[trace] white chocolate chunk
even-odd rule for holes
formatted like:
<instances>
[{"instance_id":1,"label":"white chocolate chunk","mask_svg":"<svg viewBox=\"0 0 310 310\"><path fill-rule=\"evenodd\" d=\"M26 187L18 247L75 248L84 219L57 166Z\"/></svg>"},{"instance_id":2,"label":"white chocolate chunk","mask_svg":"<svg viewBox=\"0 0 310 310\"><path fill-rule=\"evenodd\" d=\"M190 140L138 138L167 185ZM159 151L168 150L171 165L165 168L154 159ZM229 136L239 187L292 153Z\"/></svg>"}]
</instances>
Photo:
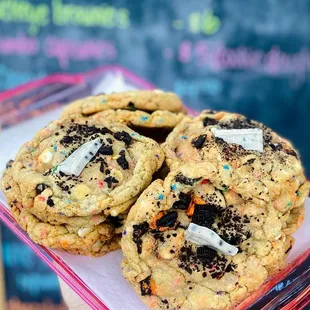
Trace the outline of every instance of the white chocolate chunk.
<instances>
[{"instance_id":1,"label":"white chocolate chunk","mask_svg":"<svg viewBox=\"0 0 310 310\"><path fill-rule=\"evenodd\" d=\"M57 167L56 173L57 173L61 172L68 175L73 175L77 176L80 175L84 168L98 151L102 145L102 143L99 138L97 138L93 140L86 143L85 143L76 150Z\"/></svg>"},{"instance_id":2,"label":"white chocolate chunk","mask_svg":"<svg viewBox=\"0 0 310 310\"><path fill-rule=\"evenodd\" d=\"M261 152L265 151L264 150L263 145L263 133L262 129L258 128L248 129L224 129L210 128L213 133L215 137L221 138L228 143L233 143L241 145L244 149L249 150L255 150Z\"/></svg>"},{"instance_id":3,"label":"white chocolate chunk","mask_svg":"<svg viewBox=\"0 0 310 310\"><path fill-rule=\"evenodd\" d=\"M90 228L80 228L78 231L78 235L82 238L86 236L92 229Z\"/></svg>"},{"instance_id":4,"label":"white chocolate chunk","mask_svg":"<svg viewBox=\"0 0 310 310\"><path fill-rule=\"evenodd\" d=\"M44 164L47 164L51 162L53 158L53 154L50 149L47 149L43 151L38 158L38 161Z\"/></svg>"},{"instance_id":5,"label":"white chocolate chunk","mask_svg":"<svg viewBox=\"0 0 310 310\"><path fill-rule=\"evenodd\" d=\"M185 239L188 241L195 243L199 245L204 245L219 251L226 255L230 255L233 256L237 254L238 250L238 248L229 244L219 237L215 232L210 229L198 225L193 223L190 223L186 231L185 232Z\"/></svg>"}]
</instances>

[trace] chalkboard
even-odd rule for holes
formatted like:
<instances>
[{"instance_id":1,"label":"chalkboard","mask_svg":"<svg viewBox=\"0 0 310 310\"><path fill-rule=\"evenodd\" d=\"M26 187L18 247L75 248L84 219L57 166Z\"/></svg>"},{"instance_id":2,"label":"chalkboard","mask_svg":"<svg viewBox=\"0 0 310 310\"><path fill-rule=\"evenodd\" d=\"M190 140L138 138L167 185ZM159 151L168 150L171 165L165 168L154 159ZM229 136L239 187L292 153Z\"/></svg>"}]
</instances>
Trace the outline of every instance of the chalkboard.
<instances>
[{"instance_id":1,"label":"chalkboard","mask_svg":"<svg viewBox=\"0 0 310 310\"><path fill-rule=\"evenodd\" d=\"M162 88L176 91L189 106L198 109L207 108L222 109L244 113L249 117L262 121L285 137L293 141L300 152L310 177L310 131L307 126L310 109L310 2L306 0L293 1L287 0L234 1L212 0L154 0L142 1L122 0L90 1L48 0L43 1L33 0L0 0L0 89L7 89L29 80L57 72L82 72L104 64L118 64L125 67Z\"/></svg>"}]
</instances>

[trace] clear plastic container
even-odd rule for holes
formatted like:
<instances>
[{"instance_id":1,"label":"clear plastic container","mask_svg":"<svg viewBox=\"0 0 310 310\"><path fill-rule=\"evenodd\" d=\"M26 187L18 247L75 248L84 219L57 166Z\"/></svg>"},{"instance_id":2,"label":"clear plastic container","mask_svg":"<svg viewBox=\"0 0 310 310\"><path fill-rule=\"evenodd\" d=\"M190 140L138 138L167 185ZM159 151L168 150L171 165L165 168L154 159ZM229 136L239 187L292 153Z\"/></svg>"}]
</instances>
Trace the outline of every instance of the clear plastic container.
<instances>
[{"instance_id":1,"label":"clear plastic container","mask_svg":"<svg viewBox=\"0 0 310 310\"><path fill-rule=\"evenodd\" d=\"M133 89L152 89L154 86L121 67L113 66L106 66L85 74L71 75L54 75L27 84L0 94L0 125L3 129L0 135L1 152L0 157L0 170L3 170L7 161L14 157L20 146L32 137L35 132L60 115L61 106L77 98L102 92L123 91ZM93 309L129 310L148 309L138 298L130 286L122 276L119 266L122 258L121 250L116 251L99 258L94 258L69 254L65 252L52 250L35 244L19 226L11 215L2 193L0 191L0 218L6 225L38 255ZM309 238L310 214L306 214L306 220L299 231L295 234L296 242L288 258L289 264L285 269L268 281L259 289L237 307L237 309L302 309L310 303L310 243ZM310 209L310 199L306 203Z\"/></svg>"}]
</instances>

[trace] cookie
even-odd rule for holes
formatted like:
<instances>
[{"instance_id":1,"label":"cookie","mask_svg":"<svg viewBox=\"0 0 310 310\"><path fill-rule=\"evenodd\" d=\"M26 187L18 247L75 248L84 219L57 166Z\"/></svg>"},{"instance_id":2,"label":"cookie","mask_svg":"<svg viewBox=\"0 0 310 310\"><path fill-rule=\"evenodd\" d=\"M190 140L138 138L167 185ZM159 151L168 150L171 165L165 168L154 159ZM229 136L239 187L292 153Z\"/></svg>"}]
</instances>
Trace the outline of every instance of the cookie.
<instances>
[{"instance_id":1,"label":"cookie","mask_svg":"<svg viewBox=\"0 0 310 310\"><path fill-rule=\"evenodd\" d=\"M261 200L257 203L244 194L245 188L224 187L221 181L225 176L221 168L213 162L203 162L184 165L170 173L164 181L156 180L144 191L130 211L126 221L121 243L124 256L122 270L125 277L134 288L139 297L152 309L185 309L189 310L218 309L227 309L239 303L264 283L266 279L285 265L285 259L294 241L288 229L303 219L296 204L291 211L282 212L276 209L273 202ZM202 242L192 238L191 227L206 231ZM235 255L226 253L231 248L237 251ZM304 199L297 204L303 205Z\"/></svg>"},{"instance_id":2,"label":"cookie","mask_svg":"<svg viewBox=\"0 0 310 310\"><path fill-rule=\"evenodd\" d=\"M106 110L116 110L120 109L130 111L143 111L147 113L151 113L158 110L168 111L176 113L182 112L186 114L186 110L178 96L173 93L164 92L160 90L140 90L138 91L134 91L106 94L102 94L94 96L90 96L76 101L70 104L64 109L62 114L64 117L69 115L76 114L87 116Z\"/></svg>"},{"instance_id":3,"label":"cookie","mask_svg":"<svg viewBox=\"0 0 310 310\"><path fill-rule=\"evenodd\" d=\"M63 112L62 116L82 116L87 117L91 116L95 118L121 122L140 133L156 140L156 141L163 142L168 133L181 121L186 113L186 110L181 101L175 94L157 90L153 91L135 91L119 93L115 93L108 95L100 95L88 97L76 101L68 105ZM157 131L161 128L161 132Z\"/></svg>"},{"instance_id":4,"label":"cookie","mask_svg":"<svg viewBox=\"0 0 310 310\"><path fill-rule=\"evenodd\" d=\"M260 123L248 119L241 115L224 112L204 111L197 118L186 117L170 134L162 146L165 152L167 165L173 170L185 163L211 162L217 166L222 175L221 182L218 186L231 188L242 193L244 198L251 198L257 204L274 200L275 208L280 212L291 210L295 204L300 205L299 201L307 194L308 188L301 163L298 155L289 142L280 137L270 129ZM214 134L214 130L223 129L256 129L262 130L263 152L255 150L248 150L239 144L229 143Z\"/></svg>"},{"instance_id":5,"label":"cookie","mask_svg":"<svg viewBox=\"0 0 310 310\"><path fill-rule=\"evenodd\" d=\"M163 152L155 141L142 136L121 124L107 123L93 119L61 119L53 122L37 133L35 137L21 148L8 173L12 175L6 180L12 180L11 184L3 180L2 186L10 204L15 200L26 209L40 219L45 221L47 216L54 220L61 221L63 218L93 216L98 214L102 216L115 216L127 210L137 198L140 193L151 181L153 173L160 167L163 161Z\"/></svg>"},{"instance_id":6,"label":"cookie","mask_svg":"<svg viewBox=\"0 0 310 310\"><path fill-rule=\"evenodd\" d=\"M111 224L106 222L98 225L90 225L83 227L64 225L53 225L41 221L26 210L14 206L11 210L13 216L21 227L25 230L33 241L41 245L52 248L66 251L73 254L76 254L92 256L101 256L109 252L119 248L120 235L116 235L114 226Z\"/></svg>"}]
</instances>

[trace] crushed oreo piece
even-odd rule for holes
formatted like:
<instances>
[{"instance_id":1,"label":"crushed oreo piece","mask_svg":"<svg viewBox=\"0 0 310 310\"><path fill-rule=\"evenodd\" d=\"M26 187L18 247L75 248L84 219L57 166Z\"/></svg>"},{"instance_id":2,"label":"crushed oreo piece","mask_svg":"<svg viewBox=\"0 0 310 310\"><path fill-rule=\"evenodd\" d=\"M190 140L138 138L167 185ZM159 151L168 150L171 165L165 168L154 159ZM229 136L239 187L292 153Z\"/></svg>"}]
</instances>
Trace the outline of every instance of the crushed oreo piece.
<instances>
[{"instance_id":1,"label":"crushed oreo piece","mask_svg":"<svg viewBox=\"0 0 310 310\"><path fill-rule=\"evenodd\" d=\"M116 139L125 143L128 148L132 141L132 138L127 132L123 131L122 132L118 132L114 133L114 135L115 139Z\"/></svg>"},{"instance_id":2,"label":"crushed oreo piece","mask_svg":"<svg viewBox=\"0 0 310 310\"><path fill-rule=\"evenodd\" d=\"M212 260L217 256L217 252L213 249L210 248L206 246L202 246L197 248L197 256L200 260L204 261L205 260Z\"/></svg>"},{"instance_id":3,"label":"crushed oreo piece","mask_svg":"<svg viewBox=\"0 0 310 310\"><path fill-rule=\"evenodd\" d=\"M202 135L198 136L199 137L193 139L191 142L192 145L197 149L201 149L206 139L206 135Z\"/></svg>"},{"instance_id":4,"label":"crushed oreo piece","mask_svg":"<svg viewBox=\"0 0 310 310\"><path fill-rule=\"evenodd\" d=\"M204 127L212 125L216 125L218 122L216 119L207 117L203 120L203 126L206 126Z\"/></svg>"},{"instance_id":5,"label":"crushed oreo piece","mask_svg":"<svg viewBox=\"0 0 310 310\"><path fill-rule=\"evenodd\" d=\"M113 184L119 183L119 181L115 178L111 176L108 177L103 180L108 184L108 188L112 188Z\"/></svg>"},{"instance_id":6,"label":"crushed oreo piece","mask_svg":"<svg viewBox=\"0 0 310 310\"><path fill-rule=\"evenodd\" d=\"M178 215L176 211L173 211L166 214L157 220L156 223L157 227L173 227L175 225Z\"/></svg>"},{"instance_id":7,"label":"crushed oreo piece","mask_svg":"<svg viewBox=\"0 0 310 310\"><path fill-rule=\"evenodd\" d=\"M203 226L209 228L211 228L215 221L216 216L217 214L216 210L216 206L212 205L209 206L208 204L204 205L196 205L195 208L192 220L193 223L199 225L199 226Z\"/></svg>"},{"instance_id":8,"label":"crushed oreo piece","mask_svg":"<svg viewBox=\"0 0 310 310\"><path fill-rule=\"evenodd\" d=\"M191 194L189 193L186 194L181 192L179 196L179 200L174 202L172 207L175 209L185 210L189 207L191 200Z\"/></svg>"},{"instance_id":9,"label":"crushed oreo piece","mask_svg":"<svg viewBox=\"0 0 310 310\"><path fill-rule=\"evenodd\" d=\"M141 237L147 232L149 228L149 224L146 222L141 223L143 224L133 225L133 241L136 243L138 251L138 254L141 254L142 250L142 242Z\"/></svg>"},{"instance_id":10,"label":"crushed oreo piece","mask_svg":"<svg viewBox=\"0 0 310 310\"><path fill-rule=\"evenodd\" d=\"M182 184L193 186L195 183L201 179L201 177L199 178L189 178L185 176L180 173L178 174L177 174L175 178L176 182L178 182Z\"/></svg>"},{"instance_id":11,"label":"crushed oreo piece","mask_svg":"<svg viewBox=\"0 0 310 310\"><path fill-rule=\"evenodd\" d=\"M151 282L150 284L151 280L151 276L148 276L148 277L141 281L140 283L141 295L143 296L152 295Z\"/></svg>"},{"instance_id":12,"label":"crushed oreo piece","mask_svg":"<svg viewBox=\"0 0 310 310\"><path fill-rule=\"evenodd\" d=\"M55 205L53 200L49 197L48 198L46 202L49 207L53 207Z\"/></svg>"},{"instance_id":13,"label":"crushed oreo piece","mask_svg":"<svg viewBox=\"0 0 310 310\"><path fill-rule=\"evenodd\" d=\"M105 145L103 144L98 151L99 154L104 155L113 155L113 150L111 145Z\"/></svg>"},{"instance_id":14,"label":"crushed oreo piece","mask_svg":"<svg viewBox=\"0 0 310 310\"><path fill-rule=\"evenodd\" d=\"M129 168L129 164L125 156L125 151L123 150L119 152L119 157L117 158L117 162L124 170L128 170Z\"/></svg>"},{"instance_id":15,"label":"crushed oreo piece","mask_svg":"<svg viewBox=\"0 0 310 310\"><path fill-rule=\"evenodd\" d=\"M36 190L36 194L39 195L46 189L50 187L49 186L43 183L41 183L37 185L35 189Z\"/></svg>"}]
</instances>

